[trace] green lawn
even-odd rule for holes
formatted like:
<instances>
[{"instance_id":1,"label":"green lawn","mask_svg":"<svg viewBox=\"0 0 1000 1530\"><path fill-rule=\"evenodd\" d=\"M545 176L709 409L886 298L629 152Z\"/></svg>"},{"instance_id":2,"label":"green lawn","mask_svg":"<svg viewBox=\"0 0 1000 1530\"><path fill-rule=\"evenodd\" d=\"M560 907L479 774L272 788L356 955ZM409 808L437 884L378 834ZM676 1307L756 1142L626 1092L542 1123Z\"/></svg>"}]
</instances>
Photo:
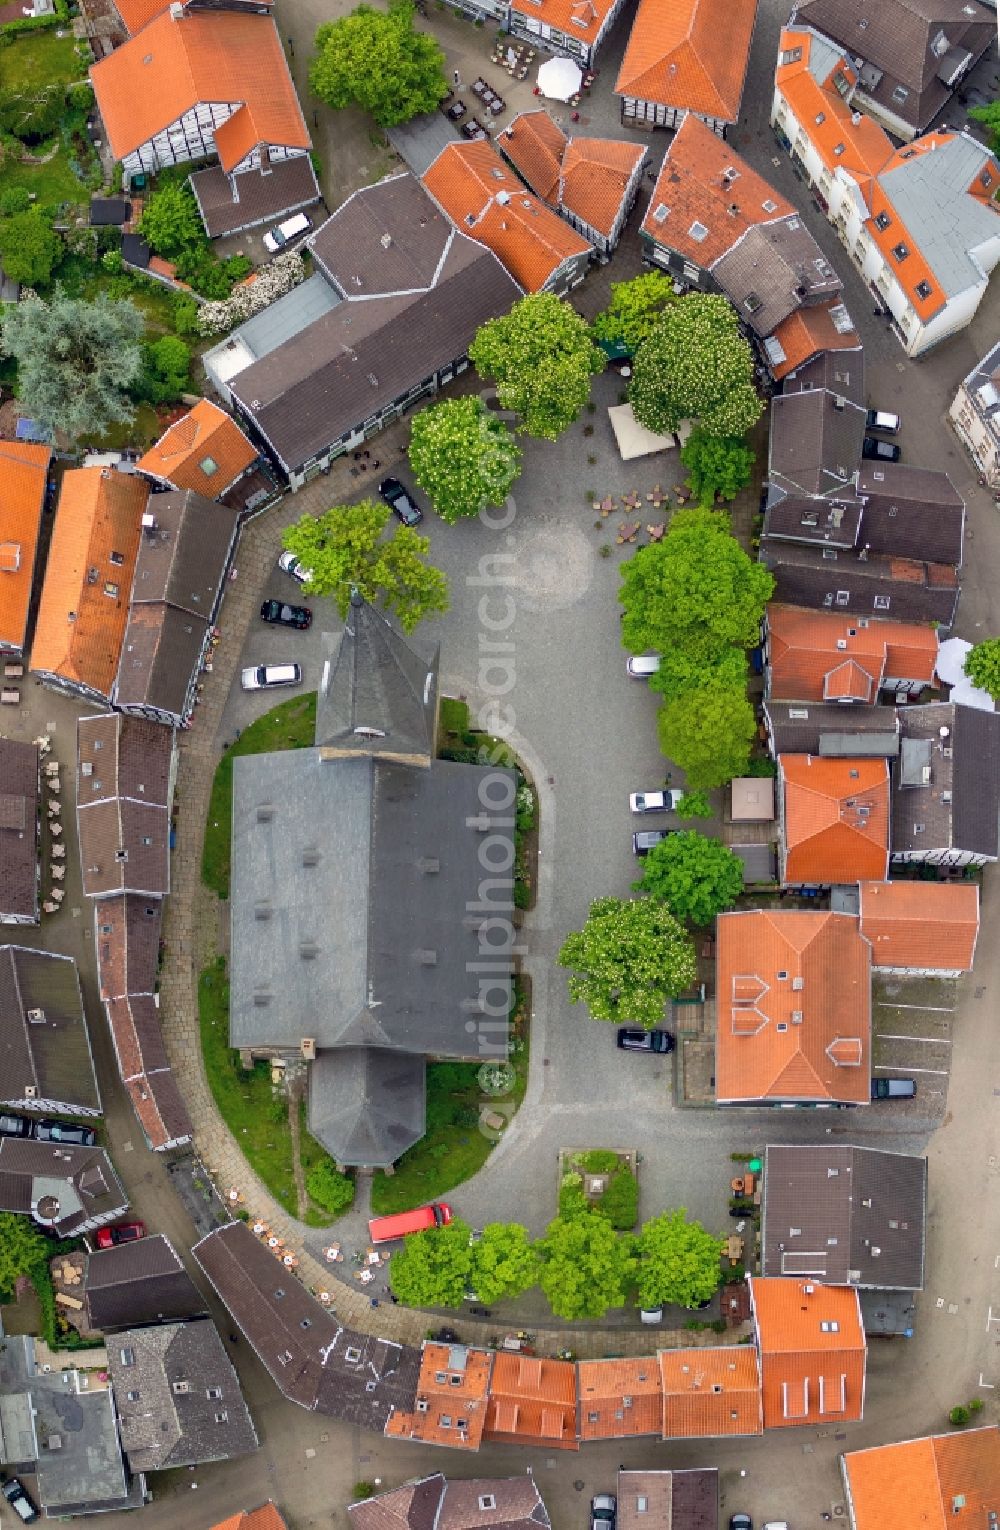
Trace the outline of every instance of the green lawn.
<instances>
[{"instance_id":1,"label":"green lawn","mask_svg":"<svg viewBox=\"0 0 1000 1530\"><path fill-rule=\"evenodd\" d=\"M9 160L4 164L0 178L4 189L21 187L35 194L38 203L44 207L64 202L83 203L89 200L89 192L82 182L72 171L66 150L61 146L59 151L51 161L42 165L32 165ZM4 57L4 50L0 50L0 58Z\"/></svg>"},{"instance_id":2,"label":"green lawn","mask_svg":"<svg viewBox=\"0 0 1000 1530\"><path fill-rule=\"evenodd\" d=\"M238 740L224 753L215 773L206 826L202 866L202 880L222 898L229 898L231 837L233 760L235 756L310 746L314 741L316 709L316 692L297 696L275 707L244 730Z\"/></svg>"},{"instance_id":3,"label":"green lawn","mask_svg":"<svg viewBox=\"0 0 1000 1530\"><path fill-rule=\"evenodd\" d=\"M0 48L0 86L20 92L36 91L55 84L67 85L87 77L87 71L76 52L75 39L67 27L62 37L55 35L61 27L14 33L11 46Z\"/></svg>"},{"instance_id":4,"label":"green lawn","mask_svg":"<svg viewBox=\"0 0 1000 1530\"><path fill-rule=\"evenodd\" d=\"M427 1131L424 1137L401 1157L392 1176L375 1175L371 1189L372 1213L382 1215L404 1210L429 1202L472 1177L483 1166L494 1144L478 1127L480 1107L492 1103L477 1081L477 1063L430 1063L427 1068ZM516 979L512 1034L516 1049L511 1058L517 1076L510 1094L499 1102L500 1109L512 1103L515 1111L523 1099L527 1081L529 1054L527 1018L530 1005L520 979Z\"/></svg>"}]
</instances>

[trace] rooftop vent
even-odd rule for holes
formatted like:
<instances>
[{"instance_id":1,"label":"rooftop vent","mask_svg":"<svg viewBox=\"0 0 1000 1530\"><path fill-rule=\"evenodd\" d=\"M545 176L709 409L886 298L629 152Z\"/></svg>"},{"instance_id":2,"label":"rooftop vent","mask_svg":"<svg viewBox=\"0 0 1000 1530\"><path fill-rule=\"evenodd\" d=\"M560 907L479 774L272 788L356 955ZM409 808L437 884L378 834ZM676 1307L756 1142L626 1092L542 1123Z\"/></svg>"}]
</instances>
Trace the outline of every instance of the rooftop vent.
<instances>
[{"instance_id":1,"label":"rooftop vent","mask_svg":"<svg viewBox=\"0 0 1000 1530\"><path fill-rule=\"evenodd\" d=\"M274 816L274 808L272 804L268 803L258 804L256 812L257 821L262 823L272 821Z\"/></svg>"},{"instance_id":2,"label":"rooftop vent","mask_svg":"<svg viewBox=\"0 0 1000 1530\"><path fill-rule=\"evenodd\" d=\"M28 1022L37 1024L45 1022L46 1014L44 1008L29 1008L26 1012Z\"/></svg>"},{"instance_id":3,"label":"rooftop vent","mask_svg":"<svg viewBox=\"0 0 1000 1530\"><path fill-rule=\"evenodd\" d=\"M390 234L387 232L382 234L380 241L381 247L386 250L390 248L393 242Z\"/></svg>"},{"instance_id":4,"label":"rooftop vent","mask_svg":"<svg viewBox=\"0 0 1000 1530\"><path fill-rule=\"evenodd\" d=\"M437 951L430 949L422 949L417 951L417 958L420 965L427 966L435 966L437 963Z\"/></svg>"},{"instance_id":5,"label":"rooftop vent","mask_svg":"<svg viewBox=\"0 0 1000 1530\"><path fill-rule=\"evenodd\" d=\"M254 991L253 1001L255 1007L266 1007L270 1004L272 996L270 990L259 988Z\"/></svg>"},{"instance_id":6,"label":"rooftop vent","mask_svg":"<svg viewBox=\"0 0 1000 1530\"><path fill-rule=\"evenodd\" d=\"M271 919L273 915L273 906L269 900L260 900L254 904L254 920L263 922Z\"/></svg>"},{"instance_id":7,"label":"rooftop vent","mask_svg":"<svg viewBox=\"0 0 1000 1530\"><path fill-rule=\"evenodd\" d=\"M320 852L317 846L307 846L302 850L301 862L304 867L314 867L319 863L320 857Z\"/></svg>"},{"instance_id":8,"label":"rooftop vent","mask_svg":"<svg viewBox=\"0 0 1000 1530\"><path fill-rule=\"evenodd\" d=\"M301 958L305 960L315 959L319 953L319 946L315 941L308 939L300 940L299 947L299 953Z\"/></svg>"},{"instance_id":9,"label":"rooftop vent","mask_svg":"<svg viewBox=\"0 0 1000 1530\"><path fill-rule=\"evenodd\" d=\"M316 1043L315 1038L307 1037L303 1037L300 1041L300 1054L303 1060L308 1061L314 1061L316 1056Z\"/></svg>"},{"instance_id":10,"label":"rooftop vent","mask_svg":"<svg viewBox=\"0 0 1000 1530\"><path fill-rule=\"evenodd\" d=\"M421 857L416 862L416 869L423 874L430 874L437 873L440 869L440 862L438 857Z\"/></svg>"}]
</instances>

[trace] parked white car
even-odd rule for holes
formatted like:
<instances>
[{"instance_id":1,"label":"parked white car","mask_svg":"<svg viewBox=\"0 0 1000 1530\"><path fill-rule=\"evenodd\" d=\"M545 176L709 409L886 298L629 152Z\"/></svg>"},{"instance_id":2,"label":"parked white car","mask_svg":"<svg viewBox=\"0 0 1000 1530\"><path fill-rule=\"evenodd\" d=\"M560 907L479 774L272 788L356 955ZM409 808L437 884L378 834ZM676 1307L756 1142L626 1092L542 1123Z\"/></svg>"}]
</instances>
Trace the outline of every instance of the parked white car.
<instances>
[{"instance_id":1,"label":"parked white car","mask_svg":"<svg viewBox=\"0 0 1000 1530\"><path fill-rule=\"evenodd\" d=\"M630 656L627 661L627 672L630 677L640 679L647 679L659 670L661 661L659 655L653 654Z\"/></svg>"},{"instance_id":2,"label":"parked white car","mask_svg":"<svg viewBox=\"0 0 1000 1530\"><path fill-rule=\"evenodd\" d=\"M311 570L305 568L295 554L289 551L284 551L279 555L278 566L281 571L289 575L301 584L309 583L313 576Z\"/></svg>"},{"instance_id":3,"label":"parked white car","mask_svg":"<svg viewBox=\"0 0 1000 1530\"><path fill-rule=\"evenodd\" d=\"M303 234L310 230L312 226L310 218L304 213L297 213L265 234L262 241L265 248L269 253L276 253Z\"/></svg>"},{"instance_id":4,"label":"parked white car","mask_svg":"<svg viewBox=\"0 0 1000 1530\"><path fill-rule=\"evenodd\" d=\"M684 794L680 789L666 789L631 793L629 797L630 811L635 814L664 811L675 811Z\"/></svg>"},{"instance_id":5,"label":"parked white car","mask_svg":"<svg viewBox=\"0 0 1000 1530\"><path fill-rule=\"evenodd\" d=\"M300 665L296 663L277 665L261 665L244 668L242 672L242 687L245 692L301 684L302 672Z\"/></svg>"}]
</instances>

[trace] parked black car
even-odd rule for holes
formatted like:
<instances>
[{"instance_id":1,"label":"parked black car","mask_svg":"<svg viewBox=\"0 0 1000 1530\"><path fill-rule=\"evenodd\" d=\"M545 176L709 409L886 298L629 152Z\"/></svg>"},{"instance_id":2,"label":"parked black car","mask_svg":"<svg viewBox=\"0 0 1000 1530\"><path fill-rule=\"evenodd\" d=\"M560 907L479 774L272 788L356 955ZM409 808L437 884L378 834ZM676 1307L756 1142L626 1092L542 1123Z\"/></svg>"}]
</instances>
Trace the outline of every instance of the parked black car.
<instances>
[{"instance_id":1,"label":"parked black car","mask_svg":"<svg viewBox=\"0 0 1000 1530\"><path fill-rule=\"evenodd\" d=\"M871 1096L872 1100L896 1098L914 1098L916 1093L916 1084L914 1080L905 1078L872 1078Z\"/></svg>"},{"instance_id":2,"label":"parked black car","mask_svg":"<svg viewBox=\"0 0 1000 1530\"><path fill-rule=\"evenodd\" d=\"M865 459L898 462L902 455L900 447L894 443L877 438L873 436L864 435L862 454Z\"/></svg>"},{"instance_id":3,"label":"parked black car","mask_svg":"<svg viewBox=\"0 0 1000 1530\"><path fill-rule=\"evenodd\" d=\"M401 482L393 477L388 477L379 484L379 495L391 508L404 525L415 526L423 519L423 512Z\"/></svg>"},{"instance_id":4,"label":"parked black car","mask_svg":"<svg viewBox=\"0 0 1000 1530\"><path fill-rule=\"evenodd\" d=\"M34 1136L37 1140L85 1146L94 1146L97 1141L96 1131L88 1127L58 1120L43 1119L34 1123Z\"/></svg>"},{"instance_id":5,"label":"parked black car","mask_svg":"<svg viewBox=\"0 0 1000 1530\"><path fill-rule=\"evenodd\" d=\"M5 1136L26 1138L32 1136L32 1121L25 1117L2 1113L0 1117L0 1135Z\"/></svg>"},{"instance_id":6,"label":"parked black car","mask_svg":"<svg viewBox=\"0 0 1000 1530\"><path fill-rule=\"evenodd\" d=\"M307 607L289 604L273 598L264 601L260 609L260 617L265 623L283 625L301 630L309 628L312 621L312 611Z\"/></svg>"},{"instance_id":7,"label":"parked black car","mask_svg":"<svg viewBox=\"0 0 1000 1530\"><path fill-rule=\"evenodd\" d=\"M673 1035L662 1029L647 1030L638 1028L623 1028L617 1031L617 1045L619 1049L651 1053L666 1054L674 1051L675 1041Z\"/></svg>"}]
</instances>

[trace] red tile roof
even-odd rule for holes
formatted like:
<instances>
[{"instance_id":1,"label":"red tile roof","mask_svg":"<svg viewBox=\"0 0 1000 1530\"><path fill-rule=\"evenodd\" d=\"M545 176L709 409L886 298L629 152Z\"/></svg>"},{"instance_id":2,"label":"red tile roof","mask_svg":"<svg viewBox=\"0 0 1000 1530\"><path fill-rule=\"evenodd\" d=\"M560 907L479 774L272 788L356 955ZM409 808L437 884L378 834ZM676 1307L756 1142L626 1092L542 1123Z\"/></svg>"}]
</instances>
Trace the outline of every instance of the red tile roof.
<instances>
[{"instance_id":1,"label":"red tile roof","mask_svg":"<svg viewBox=\"0 0 1000 1530\"><path fill-rule=\"evenodd\" d=\"M778 760L782 829L781 881L787 885L830 884L869 879L884 879L888 875L890 806L889 770L885 759L826 758L807 755L781 755ZM844 695L852 677L843 673L839 678Z\"/></svg>"},{"instance_id":2,"label":"red tile roof","mask_svg":"<svg viewBox=\"0 0 1000 1530\"><path fill-rule=\"evenodd\" d=\"M697 116L686 116L668 149L642 225L643 232L707 270L753 226L793 215L796 209ZM694 239L690 229L698 224L708 232ZM735 181L723 173L732 169L738 173Z\"/></svg>"},{"instance_id":3,"label":"red tile roof","mask_svg":"<svg viewBox=\"0 0 1000 1530\"><path fill-rule=\"evenodd\" d=\"M418 1406L412 1412L392 1410L383 1431L388 1436L472 1450L479 1450L487 1415L487 1400L493 1356L491 1352L442 1343L424 1342L416 1398Z\"/></svg>"},{"instance_id":4,"label":"red tile roof","mask_svg":"<svg viewBox=\"0 0 1000 1530\"><path fill-rule=\"evenodd\" d=\"M774 603L767 607L769 646L769 694L774 700L823 702L850 695L865 703L875 704L883 678L933 682L938 649L937 633L930 626L868 618L863 626L857 618Z\"/></svg>"},{"instance_id":5,"label":"red tile roof","mask_svg":"<svg viewBox=\"0 0 1000 1530\"><path fill-rule=\"evenodd\" d=\"M579 1435L584 1440L622 1438L661 1433L662 1423L662 1399L660 1369L655 1355L636 1359L581 1361L578 1365L579 1404Z\"/></svg>"},{"instance_id":6,"label":"red tile roof","mask_svg":"<svg viewBox=\"0 0 1000 1530\"><path fill-rule=\"evenodd\" d=\"M725 122L736 122L738 118L758 0L640 0L615 88L616 94L659 103Z\"/></svg>"},{"instance_id":7,"label":"red tile roof","mask_svg":"<svg viewBox=\"0 0 1000 1530\"><path fill-rule=\"evenodd\" d=\"M979 888L974 884L897 881L860 883L861 932L872 946L873 967L937 969L947 972L972 970L979 925Z\"/></svg>"},{"instance_id":8,"label":"red tile roof","mask_svg":"<svg viewBox=\"0 0 1000 1530\"><path fill-rule=\"evenodd\" d=\"M232 418L208 399L201 399L193 409L170 427L138 462L139 471L166 482L178 489L189 489L213 499L221 497L258 457L259 453Z\"/></svg>"},{"instance_id":9,"label":"red tile roof","mask_svg":"<svg viewBox=\"0 0 1000 1530\"><path fill-rule=\"evenodd\" d=\"M249 106L252 114L221 140L240 159L246 151L247 133L268 144L308 150L310 140L272 17L224 10L187 13L176 19L168 9L151 21L139 34L91 67L90 76L114 157L123 159L198 104L223 101ZM228 161L219 149L226 169L237 160Z\"/></svg>"},{"instance_id":10,"label":"red tile roof","mask_svg":"<svg viewBox=\"0 0 1000 1530\"><path fill-rule=\"evenodd\" d=\"M484 1438L491 1441L542 1444L547 1448L579 1449L576 1433L577 1398L576 1366L570 1362L499 1352L495 1355Z\"/></svg>"},{"instance_id":11,"label":"red tile roof","mask_svg":"<svg viewBox=\"0 0 1000 1530\"><path fill-rule=\"evenodd\" d=\"M594 43L614 0L512 0L512 10L548 27L589 44Z\"/></svg>"},{"instance_id":12,"label":"red tile roof","mask_svg":"<svg viewBox=\"0 0 1000 1530\"><path fill-rule=\"evenodd\" d=\"M211 1530L288 1530L285 1520L272 1501L252 1511L240 1511L211 1528Z\"/></svg>"},{"instance_id":13,"label":"red tile roof","mask_svg":"<svg viewBox=\"0 0 1000 1530\"><path fill-rule=\"evenodd\" d=\"M762 1376L764 1429L813 1424L837 1425L862 1418L865 1379L866 1345L858 1290L783 1277L767 1278L751 1277L750 1282Z\"/></svg>"},{"instance_id":14,"label":"red tile roof","mask_svg":"<svg viewBox=\"0 0 1000 1530\"><path fill-rule=\"evenodd\" d=\"M854 1530L950 1530L983 1530L1000 1503L1000 1432L995 1425L969 1431L922 1438L845 1453L842 1459L850 1491Z\"/></svg>"},{"instance_id":15,"label":"red tile roof","mask_svg":"<svg viewBox=\"0 0 1000 1530\"><path fill-rule=\"evenodd\" d=\"M857 918L844 914L786 911L749 911L720 914L717 923L716 986L716 1099L721 1103L763 1100L867 1103L870 1097L870 1017L871 1007L870 946L861 936Z\"/></svg>"},{"instance_id":16,"label":"red tile roof","mask_svg":"<svg viewBox=\"0 0 1000 1530\"><path fill-rule=\"evenodd\" d=\"M540 197L551 205L557 204L562 161L569 140L545 110L537 109L517 115L496 138L497 143L525 181Z\"/></svg>"},{"instance_id":17,"label":"red tile roof","mask_svg":"<svg viewBox=\"0 0 1000 1530\"><path fill-rule=\"evenodd\" d=\"M757 1353L750 1345L661 1351L658 1356L663 1392L663 1438L707 1438L738 1435L756 1435L762 1431L761 1386Z\"/></svg>"},{"instance_id":18,"label":"red tile roof","mask_svg":"<svg viewBox=\"0 0 1000 1530\"><path fill-rule=\"evenodd\" d=\"M491 143L480 140L453 144L444 149L422 177L423 184L461 232L489 248L526 292L540 291L566 261L590 251L591 245L528 190L501 158Z\"/></svg>"},{"instance_id":19,"label":"red tile roof","mask_svg":"<svg viewBox=\"0 0 1000 1530\"><path fill-rule=\"evenodd\" d=\"M780 54L801 52L800 58L786 64L778 63L774 82L828 169L843 168L857 179L863 193L870 190L871 180L886 164L893 152L893 143L871 117L853 110L844 102L833 81L840 75L850 86L856 83L856 74L843 59L823 79L816 79L810 68L813 37L809 31L786 29L781 32Z\"/></svg>"},{"instance_id":20,"label":"red tile roof","mask_svg":"<svg viewBox=\"0 0 1000 1530\"><path fill-rule=\"evenodd\" d=\"M770 369L775 379L780 380L820 352L844 349L855 349L861 346L860 337L854 327L846 327L849 316L840 296L815 306L799 308L779 323L773 332L773 339L777 341L784 353L784 359L770 365Z\"/></svg>"},{"instance_id":21,"label":"red tile roof","mask_svg":"<svg viewBox=\"0 0 1000 1530\"><path fill-rule=\"evenodd\" d=\"M602 234L609 235L618 216L631 180L647 153L642 145L601 138L567 138L544 110L519 114L495 141L533 191L551 207L575 215Z\"/></svg>"},{"instance_id":22,"label":"red tile roof","mask_svg":"<svg viewBox=\"0 0 1000 1530\"><path fill-rule=\"evenodd\" d=\"M49 446L15 441L0 441L0 643L4 648L21 650L24 644L51 451Z\"/></svg>"}]
</instances>

